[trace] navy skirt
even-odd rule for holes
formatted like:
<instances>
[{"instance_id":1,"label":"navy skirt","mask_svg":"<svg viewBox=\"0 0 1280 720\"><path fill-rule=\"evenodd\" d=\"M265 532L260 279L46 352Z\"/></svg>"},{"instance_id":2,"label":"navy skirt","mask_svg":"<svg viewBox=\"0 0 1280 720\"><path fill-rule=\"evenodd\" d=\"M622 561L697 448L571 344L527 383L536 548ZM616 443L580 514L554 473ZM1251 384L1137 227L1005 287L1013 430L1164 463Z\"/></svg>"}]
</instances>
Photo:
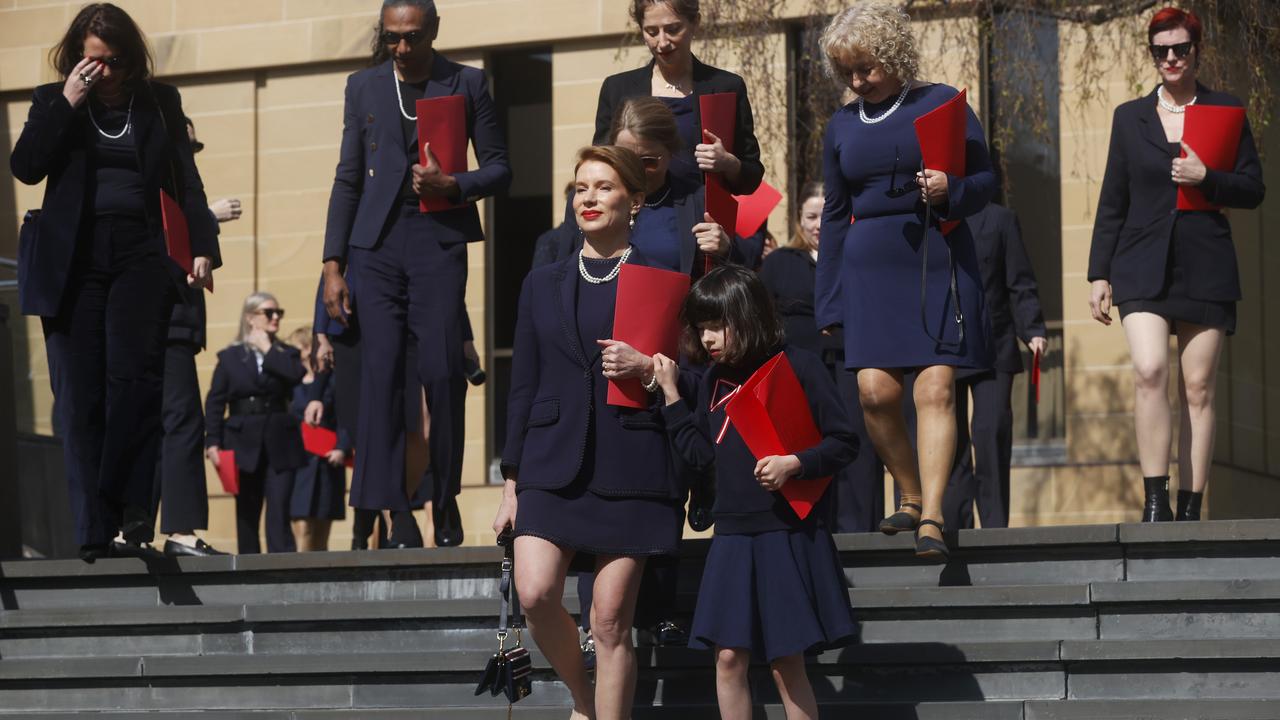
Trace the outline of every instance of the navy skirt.
<instances>
[{"instance_id":1,"label":"navy skirt","mask_svg":"<svg viewBox=\"0 0 1280 720\"><path fill-rule=\"evenodd\" d=\"M308 454L308 464L296 471L290 503L290 518L295 519L312 518L316 519L343 520L345 513L346 472L344 467L334 467L318 456Z\"/></svg>"},{"instance_id":2,"label":"navy skirt","mask_svg":"<svg viewBox=\"0 0 1280 720\"><path fill-rule=\"evenodd\" d=\"M825 650L849 644L857 635L846 581L832 537L822 528L784 530L752 535L715 535L708 553L691 630L689 648L711 649L717 647L749 649L754 660L772 661L788 656Z\"/></svg>"}]
</instances>

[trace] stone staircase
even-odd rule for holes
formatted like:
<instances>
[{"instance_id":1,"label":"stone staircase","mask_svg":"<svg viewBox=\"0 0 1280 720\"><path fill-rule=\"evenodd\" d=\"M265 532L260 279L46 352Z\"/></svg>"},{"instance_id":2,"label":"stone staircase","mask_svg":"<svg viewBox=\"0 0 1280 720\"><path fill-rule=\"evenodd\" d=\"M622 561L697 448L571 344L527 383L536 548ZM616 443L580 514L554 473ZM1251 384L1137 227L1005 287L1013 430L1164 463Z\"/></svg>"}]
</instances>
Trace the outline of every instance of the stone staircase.
<instances>
[{"instance_id":1,"label":"stone staircase","mask_svg":"<svg viewBox=\"0 0 1280 720\"><path fill-rule=\"evenodd\" d=\"M837 536L860 626L860 643L813 659L809 670L826 718L912 718L1054 720L1110 718L1280 718L1280 520L963 531L949 539L956 550L946 567L915 561L909 537ZM43 718L237 718L299 720L306 718L504 718L507 706L472 694L479 670L494 648L498 549L465 548L205 558L170 561L21 561L0 563L0 716ZM636 718L716 718L711 654L671 648L640 648ZM535 693L514 708L514 717L560 719L568 716L568 696L535 649ZM682 566L681 606L691 612L706 541L688 541ZM766 667L759 667L752 678L759 719L784 717ZM566 603L576 612L570 581Z\"/></svg>"}]
</instances>

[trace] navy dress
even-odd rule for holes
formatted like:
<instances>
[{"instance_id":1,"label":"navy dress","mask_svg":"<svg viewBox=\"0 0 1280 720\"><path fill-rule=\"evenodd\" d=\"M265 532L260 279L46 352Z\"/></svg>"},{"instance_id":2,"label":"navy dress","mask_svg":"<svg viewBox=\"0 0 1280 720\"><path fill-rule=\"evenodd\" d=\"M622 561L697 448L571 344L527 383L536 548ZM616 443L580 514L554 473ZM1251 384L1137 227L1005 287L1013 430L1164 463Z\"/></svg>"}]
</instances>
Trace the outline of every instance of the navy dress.
<instances>
[{"instance_id":1,"label":"navy dress","mask_svg":"<svg viewBox=\"0 0 1280 720\"><path fill-rule=\"evenodd\" d=\"M696 186L703 184L703 174L697 167L694 157L694 151L697 144L701 143L700 130L694 110L695 95L682 97L658 97L662 102L667 105L674 115L682 145L680 151L672 155L669 172Z\"/></svg>"},{"instance_id":2,"label":"navy dress","mask_svg":"<svg viewBox=\"0 0 1280 720\"><path fill-rule=\"evenodd\" d=\"M680 231L676 207L677 193L669 174L667 183L660 189L646 197L645 205L637 215L631 237L632 244L659 268L679 272L681 263L681 244L683 235ZM589 267L592 261L588 258Z\"/></svg>"},{"instance_id":3,"label":"navy dress","mask_svg":"<svg viewBox=\"0 0 1280 720\"><path fill-rule=\"evenodd\" d=\"M856 101L838 110L827 126L823 156L825 195L816 283L816 317L819 327L843 325L847 368L909 368L939 365L986 368L992 363L980 270L970 230L963 222L944 238L936 227L923 234L923 205L914 178L921 165L921 153L912 121L956 96L956 89L939 83L911 89L902 105L889 117L875 125L862 122ZM958 221L981 210L991 199L997 186L977 116L968 110L965 177L949 177L948 202L934 208L934 217ZM961 340L951 296L948 245L953 259L964 332ZM922 235L928 247L927 290L922 314L921 287ZM896 97L865 108L867 116L877 118L889 110Z\"/></svg>"},{"instance_id":4,"label":"navy dress","mask_svg":"<svg viewBox=\"0 0 1280 720\"><path fill-rule=\"evenodd\" d=\"M344 518L346 475L344 466L335 467L323 458L307 452L307 464L296 471L290 502L290 517L294 519L310 518L333 520L340 520ZM350 456L352 446L347 432L337 424L335 409L335 383L328 381L320 391L320 399L324 406L322 427L336 432L338 439L336 448ZM303 382L293 388L291 412L300 423L305 415L305 409L316 393L313 386L321 380L317 379L310 382Z\"/></svg>"}]
</instances>

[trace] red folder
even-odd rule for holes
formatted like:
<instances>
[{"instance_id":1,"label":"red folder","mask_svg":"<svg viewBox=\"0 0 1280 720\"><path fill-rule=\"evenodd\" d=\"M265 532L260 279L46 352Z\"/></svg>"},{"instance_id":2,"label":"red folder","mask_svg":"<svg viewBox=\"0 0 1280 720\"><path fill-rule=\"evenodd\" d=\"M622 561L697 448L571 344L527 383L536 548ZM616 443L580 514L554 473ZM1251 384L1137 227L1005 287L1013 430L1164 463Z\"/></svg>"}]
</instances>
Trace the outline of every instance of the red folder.
<instances>
[{"instance_id":1,"label":"red folder","mask_svg":"<svg viewBox=\"0 0 1280 720\"><path fill-rule=\"evenodd\" d=\"M699 97L699 110L704 143L709 141L705 133L709 132L718 137L727 152L734 154L737 98L735 92L705 94ZM718 174L708 172L704 175L706 212L732 236L738 225L738 203L724 185ZM713 263L712 257L704 257L704 272L709 271Z\"/></svg>"},{"instance_id":2,"label":"red folder","mask_svg":"<svg viewBox=\"0 0 1280 720\"><path fill-rule=\"evenodd\" d=\"M441 97L416 100L416 106L420 164L427 165L426 145L430 143L430 150L435 156L442 171L447 174L466 172L468 163L467 154L468 139L466 127L465 98L461 94ZM461 206L445 198L432 196L420 200L420 211L425 213L451 209Z\"/></svg>"},{"instance_id":3,"label":"red folder","mask_svg":"<svg viewBox=\"0 0 1280 720\"><path fill-rule=\"evenodd\" d=\"M925 168L944 172L953 177L964 177L966 167L966 156L965 151L967 115L967 89L962 89L955 97L916 119L914 124ZM943 234L949 234L961 221L942 221L941 226Z\"/></svg>"},{"instance_id":4,"label":"red folder","mask_svg":"<svg viewBox=\"0 0 1280 720\"><path fill-rule=\"evenodd\" d=\"M775 188L765 182L761 182L757 190L749 195L733 195L737 203L737 219L735 232L740 237L748 237L755 234L765 222L769 215L782 199L782 194Z\"/></svg>"},{"instance_id":5,"label":"red folder","mask_svg":"<svg viewBox=\"0 0 1280 720\"><path fill-rule=\"evenodd\" d=\"M821 442L822 436L815 423L806 395L785 354L780 352L758 369L741 387L726 407L726 414L757 460L772 455L788 455L812 448ZM826 490L832 478L824 478L788 481L780 490L799 519L805 519Z\"/></svg>"},{"instance_id":6,"label":"red folder","mask_svg":"<svg viewBox=\"0 0 1280 720\"><path fill-rule=\"evenodd\" d=\"M180 206L165 190L160 189L160 203L163 229L168 253L171 258L187 275L193 275L193 263L194 259L190 243L189 231L185 216ZM212 278L208 290L213 291Z\"/></svg>"},{"instance_id":7,"label":"red folder","mask_svg":"<svg viewBox=\"0 0 1280 720\"><path fill-rule=\"evenodd\" d=\"M679 310L689 290L690 278L687 274L643 266L627 264L622 267L619 275L612 338L627 343L641 353L652 355L659 352L671 358L678 357L680 331ZM623 407L640 408L649 407L650 398L639 379L632 378L623 380L609 380L607 404Z\"/></svg>"},{"instance_id":8,"label":"red folder","mask_svg":"<svg viewBox=\"0 0 1280 720\"><path fill-rule=\"evenodd\" d=\"M239 474L233 450L218 450L219 463L217 469L223 490L232 495L237 495L239 490Z\"/></svg>"},{"instance_id":9,"label":"red folder","mask_svg":"<svg viewBox=\"0 0 1280 720\"><path fill-rule=\"evenodd\" d=\"M1246 113L1244 107L1192 105L1186 108L1182 141L1196 152L1207 168L1220 171L1230 171L1234 169L1241 134L1243 129ZM1217 210L1223 207L1207 201L1199 187L1178 186L1177 210ZM1180 156L1187 157L1184 150Z\"/></svg>"},{"instance_id":10,"label":"red folder","mask_svg":"<svg viewBox=\"0 0 1280 720\"><path fill-rule=\"evenodd\" d=\"M307 452L323 458L330 452L337 448L337 433L326 428L311 425L301 421L300 426L304 447ZM349 467L353 466L353 457L351 453L346 453L345 464Z\"/></svg>"},{"instance_id":11,"label":"red folder","mask_svg":"<svg viewBox=\"0 0 1280 720\"><path fill-rule=\"evenodd\" d=\"M1033 363L1031 381L1034 387L1036 404L1040 402L1040 376L1041 374L1040 353L1036 350L1033 354Z\"/></svg>"}]
</instances>

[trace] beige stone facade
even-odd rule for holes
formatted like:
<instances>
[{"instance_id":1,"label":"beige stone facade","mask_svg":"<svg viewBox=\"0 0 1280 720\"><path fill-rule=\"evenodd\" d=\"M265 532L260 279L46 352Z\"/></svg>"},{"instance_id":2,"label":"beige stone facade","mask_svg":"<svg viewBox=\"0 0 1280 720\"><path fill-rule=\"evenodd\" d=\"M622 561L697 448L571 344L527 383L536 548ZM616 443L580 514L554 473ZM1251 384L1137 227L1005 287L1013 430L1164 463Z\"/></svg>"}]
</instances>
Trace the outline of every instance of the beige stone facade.
<instances>
[{"instance_id":1,"label":"beige stone facade","mask_svg":"<svg viewBox=\"0 0 1280 720\"><path fill-rule=\"evenodd\" d=\"M207 148L197 159L210 198L237 197L244 202L244 217L222 227L224 268L217 273L217 292L209 299L209 347L216 349L231 341L243 296L258 289L274 292L288 310L284 332L309 322L340 132L344 76L364 66L379 3L369 0L118 0L140 24L153 45L159 77L176 84ZM1073 29L1061 27L1062 102L1060 139L1062 227L1063 358L1046 369L1046 383L1056 371L1065 424L1066 463L1014 469L1012 521L1015 525L1109 522L1136 518L1140 489L1132 429L1132 386L1123 334L1118 325L1106 329L1089 319L1084 271L1113 106L1135 94L1120 71L1097 102L1081 112L1072 102ZM574 150L590 140L599 85L606 75L646 62L646 52L630 35L626 0L438 0L443 23L437 48L456 60L484 68L490 53L521 45L548 46L552 57L551 111L553 172L540 179L554 196L570 177ZM1263 210L1231 213L1246 299L1240 306L1239 330L1224 354L1219 382L1219 431L1210 515L1217 518L1273 514L1280 508L1280 374L1280 314L1267 312L1279 296L1280 256L1264 242L1266 228L1280 226L1280 204L1274 193ZM12 146L21 130L34 84L55 80L46 55L81 3L44 0L0 0L0 131ZM491 404L480 387L468 395L464 502L469 542L487 543L497 488L484 487L491 454L486 437ZM17 320L18 426L23 431L50 433L48 376L39 322ZM979 108L983 89L979 68L955 64L937 50L940 40L930 23L920 23L926 78L971 88L971 102ZM0 256L14 257L22 209L40 206L40 190L10 180L0 187ZM486 358L486 252L472 244L467 299L482 356ZM234 547L231 502L211 477L211 543ZM762 137L767 181L785 190L789 179L786 143ZM786 99L751 89L757 115L787 112ZM787 36L779 31L769 43L778 73L787 73ZM200 378L207 386L215 354L199 355ZM349 534L340 526L331 538L334 549L345 546ZM769 226L787 228L785 201ZM1272 189L1280 186L1274 161L1266 170ZM1271 159L1280 149L1274 131L1267 142ZM0 300L17 305L13 292L0 290ZM1117 67L1140 58L1117 58Z\"/></svg>"}]
</instances>

